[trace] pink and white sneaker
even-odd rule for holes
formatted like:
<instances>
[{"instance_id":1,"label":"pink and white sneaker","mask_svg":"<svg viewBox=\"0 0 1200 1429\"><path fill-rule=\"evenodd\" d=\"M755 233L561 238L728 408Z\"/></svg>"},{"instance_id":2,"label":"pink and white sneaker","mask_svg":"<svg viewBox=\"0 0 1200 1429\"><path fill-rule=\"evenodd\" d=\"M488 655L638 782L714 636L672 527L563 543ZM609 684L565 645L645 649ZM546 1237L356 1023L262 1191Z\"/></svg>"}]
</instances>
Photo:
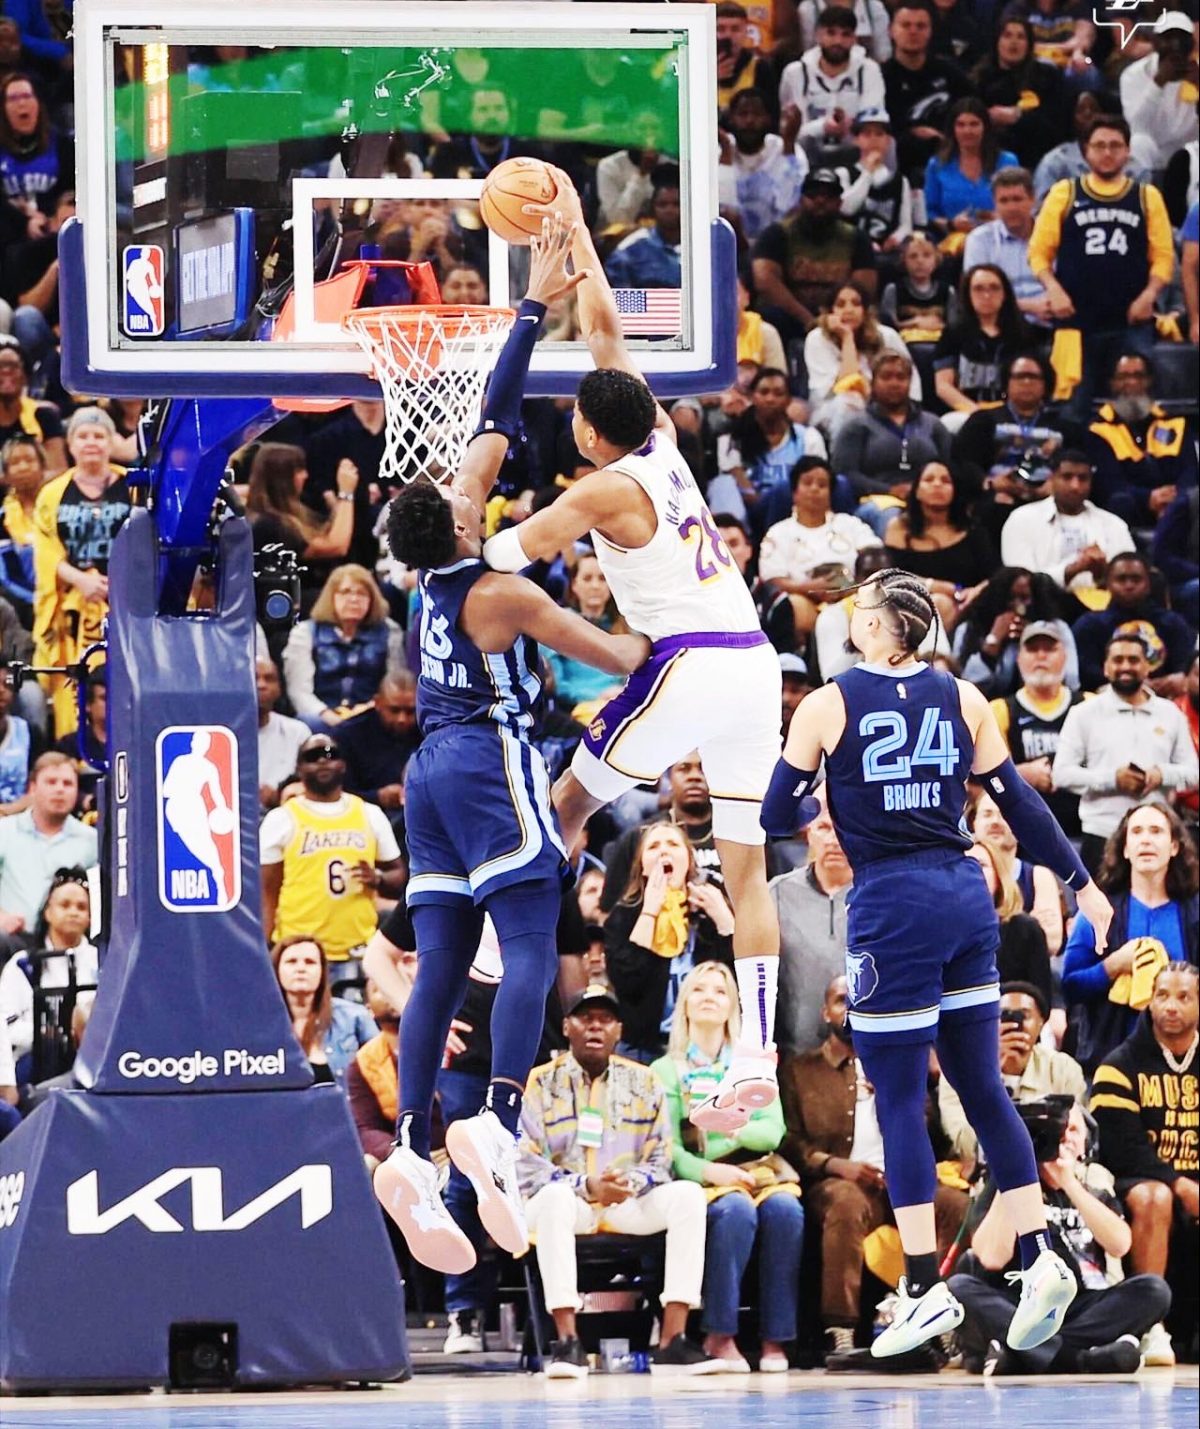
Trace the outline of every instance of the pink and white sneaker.
<instances>
[{"instance_id":1,"label":"pink and white sneaker","mask_svg":"<svg viewBox=\"0 0 1200 1429\"><path fill-rule=\"evenodd\" d=\"M487 1232L501 1249L520 1259L528 1250L529 1244L516 1167L516 1141L491 1110L455 1121L446 1130L446 1147L453 1164L468 1178L477 1196L480 1219Z\"/></svg>"},{"instance_id":2,"label":"pink and white sneaker","mask_svg":"<svg viewBox=\"0 0 1200 1429\"><path fill-rule=\"evenodd\" d=\"M449 1214L438 1191L436 1169L433 1164L405 1147L397 1147L374 1171L373 1188L377 1199L402 1232L413 1256L425 1266L447 1274L464 1274L476 1265L476 1254L469 1240Z\"/></svg>"},{"instance_id":3,"label":"pink and white sneaker","mask_svg":"<svg viewBox=\"0 0 1200 1429\"><path fill-rule=\"evenodd\" d=\"M730 1065L713 1093L690 1110L689 1120L702 1130L721 1133L737 1131L747 1123L752 1112L772 1104L778 1096L777 1067L778 1057L774 1043L762 1048L740 1042L734 1049Z\"/></svg>"}]
</instances>

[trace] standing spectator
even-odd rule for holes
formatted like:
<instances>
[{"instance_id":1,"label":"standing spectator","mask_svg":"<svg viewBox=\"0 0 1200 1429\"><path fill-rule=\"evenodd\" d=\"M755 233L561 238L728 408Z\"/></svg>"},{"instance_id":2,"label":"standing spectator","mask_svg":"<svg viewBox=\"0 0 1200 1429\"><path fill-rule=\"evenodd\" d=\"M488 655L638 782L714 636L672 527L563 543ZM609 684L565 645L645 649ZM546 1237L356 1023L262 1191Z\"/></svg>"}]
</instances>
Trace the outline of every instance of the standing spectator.
<instances>
[{"instance_id":1,"label":"standing spectator","mask_svg":"<svg viewBox=\"0 0 1200 1429\"><path fill-rule=\"evenodd\" d=\"M1029 266L1028 246L1034 227L1034 201L1032 177L1026 168L1001 167L992 178L993 203L996 217L975 227L967 236L963 254L963 270L968 273L982 264L990 264L1001 269L1009 279L1020 310L1027 320L1039 324L1048 323L1050 316L1049 298Z\"/></svg>"},{"instance_id":2,"label":"standing spectator","mask_svg":"<svg viewBox=\"0 0 1200 1429\"><path fill-rule=\"evenodd\" d=\"M1153 398L1154 372L1149 359L1140 351L1119 356L1110 381L1110 401L1102 405L1089 429L1085 450L1095 467L1094 487L1099 503L1138 530L1150 529L1183 489L1197 485L1198 475L1195 433L1186 415L1170 416Z\"/></svg>"},{"instance_id":3,"label":"standing spectator","mask_svg":"<svg viewBox=\"0 0 1200 1429\"><path fill-rule=\"evenodd\" d=\"M753 279L763 315L778 328L786 341L804 334L841 285L851 281L873 296L876 282L872 245L854 226L840 217L842 183L832 168L813 169L805 179L799 207L780 222L769 225L759 236L753 252Z\"/></svg>"},{"instance_id":4,"label":"standing spectator","mask_svg":"<svg viewBox=\"0 0 1200 1429\"><path fill-rule=\"evenodd\" d=\"M879 64L855 43L856 18L852 9L842 5L830 5L821 12L816 23L816 45L782 70L779 91L781 107L796 106L801 114L800 138L813 164L826 165L836 162L850 142L851 125L856 115L865 110L881 110L884 106L884 86Z\"/></svg>"},{"instance_id":5,"label":"standing spectator","mask_svg":"<svg viewBox=\"0 0 1200 1429\"><path fill-rule=\"evenodd\" d=\"M314 734L302 746L297 762L304 792L267 813L260 830L264 930L273 943L303 933L320 941L330 962L343 963L356 958L378 924L374 892L394 898L400 895L408 875L391 827L381 809L343 791L346 765L339 745L328 735Z\"/></svg>"},{"instance_id":6,"label":"standing spectator","mask_svg":"<svg viewBox=\"0 0 1200 1429\"><path fill-rule=\"evenodd\" d=\"M799 203L809 164L805 152L795 153L794 138L798 118L789 111L780 133L773 132L772 118L764 94L756 88L739 90L730 102L726 123L732 142L722 144L721 164L732 168L738 209L744 234L753 243L769 225L781 222Z\"/></svg>"},{"instance_id":7,"label":"standing spectator","mask_svg":"<svg viewBox=\"0 0 1200 1429\"><path fill-rule=\"evenodd\" d=\"M861 499L874 495L887 495L902 501L907 499L915 474L931 462L946 462L950 457L951 437L944 425L918 407L911 397L913 362L907 354L885 349L876 355L871 365L870 397L863 412L849 417L839 428L832 447L832 468L849 483L854 496Z\"/></svg>"},{"instance_id":8,"label":"standing spectator","mask_svg":"<svg viewBox=\"0 0 1200 1429\"><path fill-rule=\"evenodd\" d=\"M368 801L377 804L391 816L394 828L403 808L403 774L408 761L420 742L416 713L416 679L409 670L387 674L381 682L370 707L344 724L339 731L347 761L347 787Z\"/></svg>"},{"instance_id":9,"label":"standing spectator","mask_svg":"<svg viewBox=\"0 0 1200 1429\"><path fill-rule=\"evenodd\" d=\"M33 444L41 459L41 480L59 475L67 466L67 457L63 425L57 408L51 403L32 399L27 392L29 372L27 359L16 338L7 334L0 334L0 448L17 437ZM18 535L10 530L11 539L18 540Z\"/></svg>"},{"instance_id":10,"label":"standing spectator","mask_svg":"<svg viewBox=\"0 0 1200 1429\"><path fill-rule=\"evenodd\" d=\"M804 830L808 851L808 865L775 878L768 885L780 919L781 937L780 995L777 1018L776 1041L785 1054L806 1051L816 1046L826 1025L821 1015L825 987L844 969L847 946L846 919L852 872L836 833L823 790L818 791L822 811Z\"/></svg>"},{"instance_id":11,"label":"standing spectator","mask_svg":"<svg viewBox=\"0 0 1200 1429\"><path fill-rule=\"evenodd\" d=\"M697 1183L670 1179L671 1138L663 1085L650 1069L612 1054L622 1034L620 1005L603 985L588 985L571 1006L563 1025L570 1049L531 1073L524 1100L518 1167L529 1232L536 1237L536 1253L546 1305L554 1319L557 1336L547 1368L547 1378L581 1378L587 1374L587 1360L578 1338L575 1237L601 1228L636 1237L666 1231L666 1259L659 1349L655 1353L655 1367L688 1375L721 1372L726 1367L691 1344L685 1334L688 1311L701 1303L707 1204Z\"/></svg>"},{"instance_id":12,"label":"standing spectator","mask_svg":"<svg viewBox=\"0 0 1200 1429\"><path fill-rule=\"evenodd\" d=\"M1169 791L1196 787L1196 762L1185 717L1170 702L1154 694L1147 685L1149 662L1146 647L1138 635L1119 634L1108 642L1103 673L1108 685L1094 698L1070 710L1062 728L1052 774L1055 788L1080 795L1081 857L1091 871L1099 866L1106 843L1128 811L1159 788Z\"/></svg>"},{"instance_id":13,"label":"standing spectator","mask_svg":"<svg viewBox=\"0 0 1200 1429\"><path fill-rule=\"evenodd\" d=\"M1024 16L1012 15L1002 20L996 32L992 52L974 71L973 80L1001 140L1014 150L1021 164L1032 168L1056 142L1064 124L1065 114L1063 83L1058 69L1037 60L1032 27Z\"/></svg>"},{"instance_id":14,"label":"standing spectator","mask_svg":"<svg viewBox=\"0 0 1200 1429\"><path fill-rule=\"evenodd\" d=\"M344 1086L348 1067L358 1050L378 1034L376 1023L363 1004L332 995L329 965L321 941L301 933L278 941L271 951L272 965L297 1038L319 1082L335 1081Z\"/></svg>"},{"instance_id":15,"label":"standing spectator","mask_svg":"<svg viewBox=\"0 0 1200 1429\"><path fill-rule=\"evenodd\" d=\"M1120 78L1121 107L1132 132L1132 151L1136 160L1149 169L1163 170L1172 154L1196 137L1196 90L1198 78L1193 18L1179 10L1169 8L1156 18L1153 35L1153 52L1124 69Z\"/></svg>"},{"instance_id":16,"label":"standing spectator","mask_svg":"<svg viewBox=\"0 0 1200 1429\"><path fill-rule=\"evenodd\" d=\"M980 224L993 218L992 180L997 170L1017 166L1016 155L999 147L987 110L978 98L970 97L956 101L949 111L945 135L936 155L929 160L925 172L924 186L927 220L932 228L943 237L968 234Z\"/></svg>"},{"instance_id":17,"label":"standing spectator","mask_svg":"<svg viewBox=\"0 0 1200 1429\"><path fill-rule=\"evenodd\" d=\"M1153 971L1167 962L1200 962L1200 901L1197 894L1197 856L1189 836L1177 814L1160 801L1143 796L1126 812L1108 842L1096 877L1113 904L1114 914L1105 949L1097 949L1094 930L1085 916L1077 915L1070 934L1063 961L1063 990L1068 1002L1077 1006L1079 1026L1078 1057L1089 1074L1122 1041L1133 1034L1140 1013L1150 1002ZM1143 940L1157 942L1158 948L1148 951Z\"/></svg>"},{"instance_id":18,"label":"standing spectator","mask_svg":"<svg viewBox=\"0 0 1200 1429\"><path fill-rule=\"evenodd\" d=\"M1040 793L1069 839L1080 838L1079 796L1066 789L1053 788L1053 765L1067 715L1084 697L1080 691L1071 689L1064 680L1069 650L1056 624L1038 621L1026 624L1020 636L1016 662L1021 684L1013 695L992 699L991 707L1019 775Z\"/></svg>"},{"instance_id":19,"label":"standing spectator","mask_svg":"<svg viewBox=\"0 0 1200 1429\"><path fill-rule=\"evenodd\" d=\"M623 1010L622 1054L648 1064L663 1052L682 983L689 972L701 962L718 961L731 963L734 914L722 892L712 883L701 880L688 839L682 829L670 823L648 824L639 841L629 881L619 902L612 909L604 925L605 955L608 974Z\"/></svg>"},{"instance_id":20,"label":"standing spectator","mask_svg":"<svg viewBox=\"0 0 1200 1429\"><path fill-rule=\"evenodd\" d=\"M275 712L275 707L283 694L277 666L268 657L262 656L256 662L256 691L258 718L258 754L260 807L264 810L275 807L278 802L278 787L296 771L298 752L310 735L308 727L301 721Z\"/></svg>"},{"instance_id":21,"label":"standing spectator","mask_svg":"<svg viewBox=\"0 0 1200 1429\"><path fill-rule=\"evenodd\" d=\"M926 580L932 594L961 605L965 593L986 581L999 562L986 532L969 521L965 492L949 467L940 462L931 462L922 470L907 499L903 512L888 523L884 538L896 566ZM953 612L946 625L952 627L958 615Z\"/></svg>"},{"instance_id":22,"label":"standing spectator","mask_svg":"<svg viewBox=\"0 0 1200 1429\"><path fill-rule=\"evenodd\" d=\"M21 812L0 819L0 933L11 935L31 932L57 871L63 868L91 869L98 862L98 840L95 828L84 824L72 815L78 796L78 779L71 758L54 750L38 757L32 770L29 805Z\"/></svg>"},{"instance_id":23,"label":"standing spectator","mask_svg":"<svg viewBox=\"0 0 1200 1429\"><path fill-rule=\"evenodd\" d=\"M1132 634L1142 641L1148 657L1150 684L1155 693L1172 699L1182 693L1184 676L1196 644L1196 633L1181 616L1160 606L1153 597L1149 565L1144 556L1131 552L1115 557L1108 565L1105 582L1110 598L1107 608L1086 612L1074 624L1074 636L1079 656L1081 680L1085 688L1096 688L1102 679L1104 652L1117 634Z\"/></svg>"},{"instance_id":24,"label":"standing spectator","mask_svg":"<svg viewBox=\"0 0 1200 1429\"><path fill-rule=\"evenodd\" d=\"M1170 224L1160 192L1152 185L1136 183L1123 175L1130 156L1130 129L1125 119L1102 115L1092 122L1084 150L1090 173L1080 179L1059 181L1048 194L1038 216L1029 247L1029 265L1047 291L1051 313L1061 329L1055 344L1055 364L1062 386L1073 387L1069 411L1078 422L1088 421L1093 394L1107 381L1118 356L1126 349L1149 354L1155 340L1154 313L1158 294L1174 275L1174 249Z\"/></svg>"},{"instance_id":25,"label":"standing spectator","mask_svg":"<svg viewBox=\"0 0 1200 1429\"><path fill-rule=\"evenodd\" d=\"M1124 521L1090 501L1093 474L1091 464L1081 450L1065 447L1056 452L1046 495L1016 508L1004 523L1001 538L1002 563L1048 574L1058 585L1077 590L1095 588L1105 576L1109 561L1116 555L1135 550L1132 536Z\"/></svg>"},{"instance_id":26,"label":"standing spectator","mask_svg":"<svg viewBox=\"0 0 1200 1429\"><path fill-rule=\"evenodd\" d=\"M794 1340L804 1222L798 1175L776 1152L786 1130L780 1101L752 1113L744 1128L731 1134L698 1132L686 1118L690 1107L704 1099L725 1071L741 1031L736 984L728 967L718 963L701 963L684 979L672 1019L667 1054L651 1066L664 1085L672 1143L672 1169L678 1178L703 1185L708 1202L702 1318L705 1351L736 1373L750 1370L736 1343L742 1281L757 1241L758 1328L761 1339L760 1372L787 1372L787 1344Z\"/></svg>"},{"instance_id":27,"label":"standing spectator","mask_svg":"<svg viewBox=\"0 0 1200 1429\"><path fill-rule=\"evenodd\" d=\"M931 53L933 18L929 0L900 0L893 11L889 33L894 53L883 67L887 110L891 116L897 138L900 169L914 185L919 183L929 159L945 135L951 105L970 91L964 72L949 60Z\"/></svg>"},{"instance_id":28,"label":"standing spectator","mask_svg":"<svg viewBox=\"0 0 1200 1429\"><path fill-rule=\"evenodd\" d=\"M101 640L108 609L108 563L114 538L129 513L130 499L123 471L110 463L110 445L114 430L112 419L95 407L82 407L73 414L67 426L67 445L76 464L41 488L35 505L33 541L36 589L34 631L36 665L65 665L75 662L86 647ZM60 737L77 727L75 687L62 676L50 676L44 685L52 701L55 731Z\"/></svg>"},{"instance_id":29,"label":"standing spectator","mask_svg":"<svg viewBox=\"0 0 1200 1429\"><path fill-rule=\"evenodd\" d=\"M622 241L606 261L605 270L612 287L660 288L678 288L682 286L681 265L682 237L679 168L672 164L663 164L652 176L653 185L652 208L653 224L649 227L639 227Z\"/></svg>"},{"instance_id":30,"label":"standing spectator","mask_svg":"<svg viewBox=\"0 0 1200 1429\"><path fill-rule=\"evenodd\" d=\"M865 409L870 390L869 383L872 362L885 349L907 356L904 342L894 330L881 325L865 291L850 283L839 285L828 313L823 313L805 339L804 353L813 423L835 437L842 424ZM910 377L909 396L913 402L920 401L922 393L919 375L913 367Z\"/></svg>"},{"instance_id":31,"label":"standing spectator","mask_svg":"<svg viewBox=\"0 0 1200 1429\"><path fill-rule=\"evenodd\" d=\"M1200 1019L1195 952L1190 961L1170 963L1156 975L1146 1017L1139 1019L1133 1034L1108 1054L1094 1075L1091 1109L1100 1130L1105 1156L1132 1221L1131 1264L1138 1275L1166 1275L1173 1252L1195 1271L1200 1194L1200 1168L1194 1122L1200 1087L1195 1060ZM1162 1324L1151 1331L1143 1345L1147 1363L1172 1365L1176 1355Z\"/></svg>"},{"instance_id":32,"label":"standing spectator","mask_svg":"<svg viewBox=\"0 0 1200 1429\"><path fill-rule=\"evenodd\" d=\"M913 195L908 179L888 164L892 144L891 121L885 109L865 108L856 115L851 126L851 133L858 150L858 162L847 168L836 169L844 188L841 209L843 216L852 220L871 242L877 255L891 254L898 250L913 231Z\"/></svg>"},{"instance_id":33,"label":"standing spectator","mask_svg":"<svg viewBox=\"0 0 1200 1429\"><path fill-rule=\"evenodd\" d=\"M943 420L956 433L968 416L983 404L1000 402L1005 390L1003 374L1014 357L1036 345L1035 333L1021 314L1008 276L999 266L984 263L963 274L958 320L942 334L935 349L933 360L937 398L951 411Z\"/></svg>"},{"instance_id":34,"label":"standing spectator","mask_svg":"<svg viewBox=\"0 0 1200 1429\"><path fill-rule=\"evenodd\" d=\"M290 700L298 716L315 731L336 724L361 711L373 697L385 672L404 667L403 633L389 617L387 603L368 569L352 563L340 566L330 574L307 619L293 626L283 654L284 674Z\"/></svg>"},{"instance_id":35,"label":"standing spectator","mask_svg":"<svg viewBox=\"0 0 1200 1429\"><path fill-rule=\"evenodd\" d=\"M1049 633L1066 650L1066 682L1072 690L1079 687L1079 673L1074 641L1068 621L1064 616L1069 607L1062 591L1044 574L1034 575L1020 568L1002 567L992 575L955 630L953 650L965 677L993 699L1011 693L1019 683L1018 654L1026 626L1037 625L1041 634Z\"/></svg>"}]
</instances>

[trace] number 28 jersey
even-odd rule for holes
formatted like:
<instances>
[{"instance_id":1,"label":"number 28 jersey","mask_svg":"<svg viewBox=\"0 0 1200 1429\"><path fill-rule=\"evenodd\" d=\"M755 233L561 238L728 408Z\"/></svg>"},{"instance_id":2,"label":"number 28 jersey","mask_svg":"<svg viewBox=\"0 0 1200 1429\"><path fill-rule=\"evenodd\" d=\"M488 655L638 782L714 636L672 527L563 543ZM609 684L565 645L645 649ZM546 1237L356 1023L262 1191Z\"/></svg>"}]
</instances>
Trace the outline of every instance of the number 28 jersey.
<instances>
[{"instance_id":1,"label":"number 28 jersey","mask_svg":"<svg viewBox=\"0 0 1200 1429\"><path fill-rule=\"evenodd\" d=\"M670 441L656 430L645 445L605 468L632 478L646 492L658 518L655 533L647 545L633 550L619 547L593 530L594 549L617 606L630 627L653 641L693 633L737 633L758 631L760 626L750 592L707 507L684 458Z\"/></svg>"},{"instance_id":2,"label":"number 28 jersey","mask_svg":"<svg viewBox=\"0 0 1200 1429\"><path fill-rule=\"evenodd\" d=\"M830 811L846 856L856 873L873 862L943 848L949 853L964 851L971 843L964 826L965 784L974 756L972 737L964 719L954 677L925 665L910 666L903 671L862 664L834 678L845 703L846 726L838 745L826 762ZM943 916L944 910L930 909L930 917Z\"/></svg>"}]
</instances>

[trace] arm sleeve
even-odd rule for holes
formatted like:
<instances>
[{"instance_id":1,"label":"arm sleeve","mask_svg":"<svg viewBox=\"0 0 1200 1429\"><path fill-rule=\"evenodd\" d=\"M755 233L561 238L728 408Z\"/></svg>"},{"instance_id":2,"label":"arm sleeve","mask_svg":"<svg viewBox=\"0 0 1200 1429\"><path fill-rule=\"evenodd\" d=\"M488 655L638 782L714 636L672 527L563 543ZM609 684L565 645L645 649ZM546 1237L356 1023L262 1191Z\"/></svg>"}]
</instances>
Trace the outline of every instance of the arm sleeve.
<instances>
[{"instance_id":1,"label":"arm sleeve","mask_svg":"<svg viewBox=\"0 0 1200 1429\"><path fill-rule=\"evenodd\" d=\"M1117 1066L1106 1063L1100 1065L1095 1073L1089 1109L1095 1118L1099 1130L1105 1164L1118 1179L1135 1178L1173 1184L1180 1173L1158 1157L1141 1120L1141 1111L1131 1079Z\"/></svg>"},{"instance_id":2,"label":"arm sleeve","mask_svg":"<svg viewBox=\"0 0 1200 1429\"><path fill-rule=\"evenodd\" d=\"M1090 881L1090 876L1049 809L1038 793L1020 777L1011 759L1006 759L1000 766L979 776L1005 817L1021 845L1027 850L1032 860L1047 866L1071 888L1080 889Z\"/></svg>"},{"instance_id":3,"label":"arm sleeve","mask_svg":"<svg viewBox=\"0 0 1200 1429\"><path fill-rule=\"evenodd\" d=\"M760 822L765 831L772 836L788 837L811 822L820 812L819 801L810 795L817 780L818 770L799 770L781 756L777 763L761 807Z\"/></svg>"},{"instance_id":4,"label":"arm sleeve","mask_svg":"<svg viewBox=\"0 0 1200 1429\"><path fill-rule=\"evenodd\" d=\"M1072 190L1071 180L1061 180L1054 185L1046 196L1034 225L1028 247L1028 259L1031 272L1036 276L1048 269L1053 269L1061 239L1062 225Z\"/></svg>"}]
</instances>

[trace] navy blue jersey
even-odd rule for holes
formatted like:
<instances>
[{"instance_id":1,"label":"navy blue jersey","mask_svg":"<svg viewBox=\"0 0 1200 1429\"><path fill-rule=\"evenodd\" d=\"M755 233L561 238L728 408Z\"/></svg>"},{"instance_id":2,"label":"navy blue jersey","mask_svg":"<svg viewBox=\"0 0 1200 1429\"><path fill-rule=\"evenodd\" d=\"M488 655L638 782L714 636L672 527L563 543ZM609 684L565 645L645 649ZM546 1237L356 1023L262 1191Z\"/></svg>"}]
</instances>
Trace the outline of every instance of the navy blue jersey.
<instances>
[{"instance_id":1,"label":"navy blue jersey","mask_svg":"<svg viewBox=\"0 0 1200 1429\"><path fill-rule=\"evenodd\" d=\"M417 719L423 736L445 727L479 723L493 723L523 739L535 723L537 704L541 694L536 641L522 635L507 652L491 654L480 651L457 624L463 604L476 581L490 570L481 559L470 558L420 574L420 669L417 692Z\"/></svg>"},{"instance_id":2,"label":"navy blue jersey","mask_svg":"<svg viewBox=\"0 0 1200 1429\"><path fill-rule=\"evenodd\" d=\"M973 761L973 741L961 711L959 695L953 676L922 664L900 671L864 663L834 678L846 706L846 728L834 752L826 760L830 811L846 856L856 872L871 863L923 851L961 852L971 844L963 823L965 783Z\"/></svg>"},{"instance_id":3,"label":"navy blue jersey","mask_svg":"<svg viewBox=\"0 0 1200 1429\"><path fill-rule=\"evenodd\" d=\"M1089 192L1086 177L1073 180L1071 202L1063 216L1060 242L1055 263L1055 274L1077 309L1070 325L1088 331L1122 329L1128 326L1127 308L1145 287L1149 276L1149 245L1143 186L1130 180L1116 197L1098 197Z\"/></svg>"}]
</instances>

